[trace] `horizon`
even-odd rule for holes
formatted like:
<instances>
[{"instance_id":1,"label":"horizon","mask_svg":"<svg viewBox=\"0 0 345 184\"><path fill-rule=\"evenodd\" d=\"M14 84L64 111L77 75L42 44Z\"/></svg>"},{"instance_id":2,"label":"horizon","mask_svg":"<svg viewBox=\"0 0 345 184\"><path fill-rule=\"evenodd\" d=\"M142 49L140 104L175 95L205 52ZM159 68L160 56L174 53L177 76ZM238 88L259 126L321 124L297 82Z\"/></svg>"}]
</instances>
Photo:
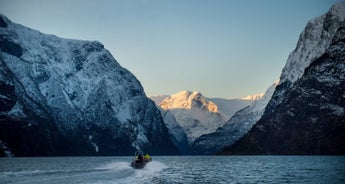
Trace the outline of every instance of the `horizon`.
<instances>
[{"instance_id":1,"label":"horizon","mask_svg":"<svg viewBox=\"0 0 345 184\"><path fill-rule=\"evenodd\" d=\"M238 99L254 94L264 93L279 77L289 55L296 46L300 34L305 27L308 21L327 12L332 5L341 1L334 0L330 1L314 0L275 1L271 0L261 1L211 1L139 1L75 1L71 2L66 0L57 2L38 0L23 1L17 0L0 0L1 5L0 12L14 22L48 34L52 34L60 37L85 40L98 40L108 49L119 64L133 73L141 83L148 97L175 94L181 91L197 91L210 98Z\"/></svg>"}]
</instances>

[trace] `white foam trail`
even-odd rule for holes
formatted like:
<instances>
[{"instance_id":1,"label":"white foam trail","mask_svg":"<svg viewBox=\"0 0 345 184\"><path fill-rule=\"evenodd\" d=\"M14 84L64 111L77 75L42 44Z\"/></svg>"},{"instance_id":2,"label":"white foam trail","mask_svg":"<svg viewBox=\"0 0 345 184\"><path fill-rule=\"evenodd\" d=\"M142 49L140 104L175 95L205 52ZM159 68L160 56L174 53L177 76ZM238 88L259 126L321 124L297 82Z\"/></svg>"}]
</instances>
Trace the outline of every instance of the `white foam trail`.
<instances>
[{"instance_id":1,"label":"white foam trail","mask_svg":"<svg viewBox=\"0 0 345 184\"><path fill-rule=\"evenodd\" d=\"M169 167L165 164L161 162L157 161L151 161L153 162L149 162L143 170L143 171L152 173L156 173L161 171Z\"/></svg>"},{"instance_id":2,"label":"white foam trail","mask_svg":"<svg viewBox=\"0 0 345 184\"><path fill-rule=\"evenodd\" d=\"M125 162L113 162L106 164L97 168L97 169L112 170L120 170L131 169L130 164L131 163Z\"/></svg>"},{"instance_id":3,"label":"white foam trail","mask_svg":"<svg viewBox=\"0 0 345 184\"><path fill-rule=\"evenodd\" d=\"M142 169L133 169L136 170L135 175L133 178L130 178L131 182L126 181L131 184L142 183L153 183L151 182L155 179L153 178L159 178L160 176L159 172L167 168L168 168L168 166L161 162L157 161L154 161L147 163L145 167Z\"/></svg>"}]
</instances>

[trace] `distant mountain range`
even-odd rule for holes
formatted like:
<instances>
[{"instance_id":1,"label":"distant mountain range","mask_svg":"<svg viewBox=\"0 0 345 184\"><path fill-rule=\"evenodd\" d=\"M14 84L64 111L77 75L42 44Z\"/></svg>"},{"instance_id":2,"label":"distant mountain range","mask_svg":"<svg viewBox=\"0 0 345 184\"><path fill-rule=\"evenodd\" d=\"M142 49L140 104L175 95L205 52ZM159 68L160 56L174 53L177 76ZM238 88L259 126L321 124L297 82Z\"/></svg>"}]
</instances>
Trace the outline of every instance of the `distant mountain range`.
<instances>
[{"instance_id":1,"label":"distant mountain range","mask_svg":"<svg viewBox=\"0 0 345 184\"><path fill-rule=\"evenodd\" d=\"M190 146L194 144L194 141L204 135L213 133L219 128L223 127L226 122L239 110L252 104L254 100L252 99L260 99L261 95L250 95L254 98L236 99L207 98L199 92L183 91L170 96L168 95L150 97L161 110L164 120L168 127L175 127L169 130L180 137L175 139L187 141L187 143L182 141L178 144L188 145ZM187 154L193 152L189 147L187 152L186 146L184 146L183 153ZM182 139L186 136L187 140ZM226 144L222 146L228 145Z\"/></svg>"}]
</instances>

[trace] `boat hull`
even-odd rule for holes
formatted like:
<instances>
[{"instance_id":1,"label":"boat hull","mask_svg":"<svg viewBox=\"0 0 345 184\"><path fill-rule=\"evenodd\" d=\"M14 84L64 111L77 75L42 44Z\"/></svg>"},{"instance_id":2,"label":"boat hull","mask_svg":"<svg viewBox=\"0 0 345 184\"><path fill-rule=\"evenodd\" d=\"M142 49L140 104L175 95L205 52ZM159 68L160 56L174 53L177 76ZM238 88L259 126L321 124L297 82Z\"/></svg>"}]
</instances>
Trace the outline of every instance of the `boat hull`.
<instances>
[{"instance_id":1,"label":"boat hull","mask_svg":"<svg viewBox=\"0 0 345 184\"><path fill-rule=\"evenodd\" d=\"M138 162L134 161L131 163L131 167L135 169L141 169L145 167L147 163L148 162Z\"/></svg>"}]
</instances>

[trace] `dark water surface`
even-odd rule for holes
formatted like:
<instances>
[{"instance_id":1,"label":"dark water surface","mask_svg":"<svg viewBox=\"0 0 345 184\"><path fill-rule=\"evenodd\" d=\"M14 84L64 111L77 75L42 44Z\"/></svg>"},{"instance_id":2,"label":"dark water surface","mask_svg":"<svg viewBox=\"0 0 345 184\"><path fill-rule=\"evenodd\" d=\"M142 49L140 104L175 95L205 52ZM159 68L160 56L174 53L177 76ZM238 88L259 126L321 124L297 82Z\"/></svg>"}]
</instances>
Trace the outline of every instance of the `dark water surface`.
<instances>
[{"instance_id":1,"label":"dark water surface","mask_svg":"<svg viewBox=\"0 0 345 184\"><path fill-rule=\"evenodd\" d=\"M305 184L312 183L345 183L345 156L176 156L170 157L166 156L162 157L154 156L152 162L148 163L144 169L131 169L130 164L132 157L56 157L24 158L0 158L0 183L19 183L23 184L34 183L42 184L81 183L96 183L100 184L109 183L125 183L129 184L142 183L233 183L301 183Z\"/></svg>"}]
</instances>

